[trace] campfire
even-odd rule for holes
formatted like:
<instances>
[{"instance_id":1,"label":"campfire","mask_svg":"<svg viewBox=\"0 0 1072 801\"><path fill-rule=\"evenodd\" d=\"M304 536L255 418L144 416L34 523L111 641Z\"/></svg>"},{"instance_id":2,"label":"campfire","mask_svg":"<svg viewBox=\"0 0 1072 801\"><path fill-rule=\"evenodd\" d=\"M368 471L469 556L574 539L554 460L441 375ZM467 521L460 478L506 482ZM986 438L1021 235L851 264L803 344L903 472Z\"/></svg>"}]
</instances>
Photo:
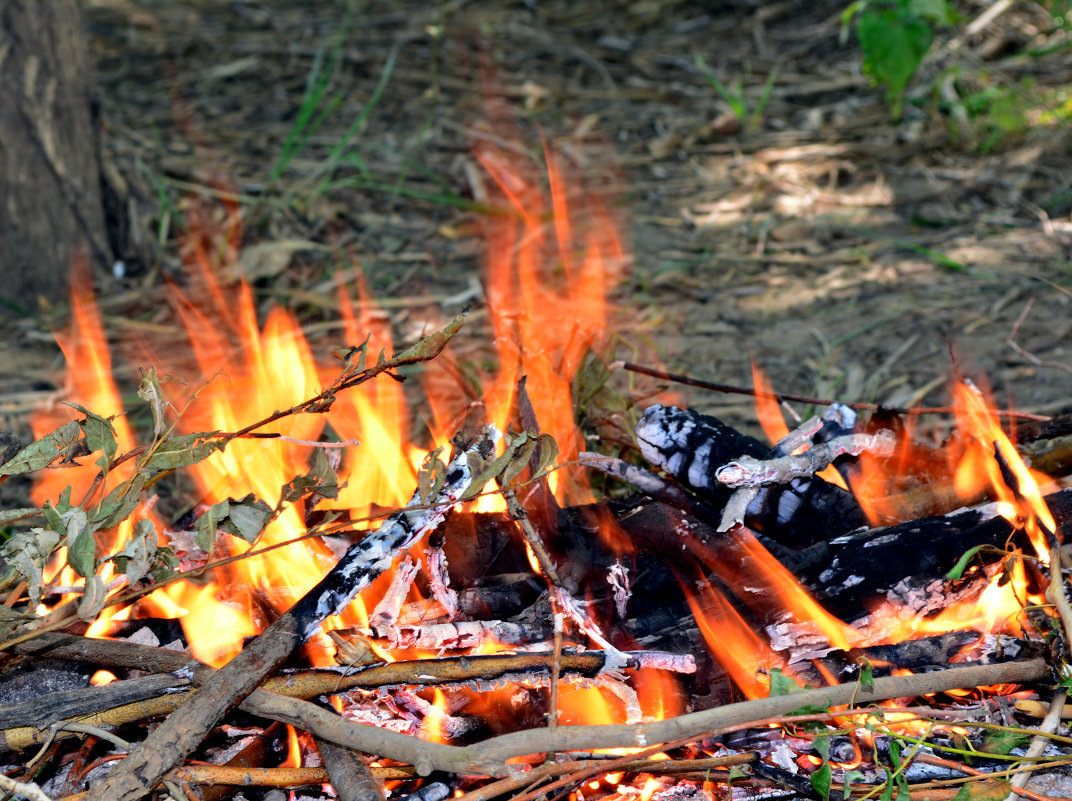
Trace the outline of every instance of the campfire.
<instances>
[{"instance_id":1,"label":"campfire","mask_svg":"<svg viewBox=\"0 0 1072 801\"><path fill-rule=\"evenodd\" d=\"M36 440L0 468L0 476L34 473L31 507L6 510L4 650L9 684L39 684L5 705L4 746L26 797L219 798L244 785L301 788L297 797L536 798L886 797L907 790L950 799L967 783L1018 790L1058 725L1069 656L1061 529L1072 516L1072 497L1024 461L1025 444L1051 441L1058 425L999 410L974 383L954 380L950 408L895 410L819 401L817 416L785 423L782 400L758 372L753 394L767 443L681 405L668 389L671 373L613 360L606 298L628 266L616 217L548 150L546 180L525 172L503 149L480 148L487 202L505 211L488 219L483 303L451 319L431 304L409 314L410 338L395 343L391 316L363 288L355 299L338 283L338 324L311 343L296 316L272 305L264 317L248 284L229 280L242 232L237 208L200 202L182 249L186 277L169 287L170 320L137 340L109 343L88 281L75 281L71 329L58 335L70 370L63 399L34 418ZM658 392L620 406L607 380L616 370L659 378ZM121 363L141 368L137 405L116 389ZM481 317L496 351L462 332ZM1008 753L1025 735L1038 734L1028 759ZM1034 720L1040 694L1052 703L1043 723Z\"/></svg>"}]
</instances>

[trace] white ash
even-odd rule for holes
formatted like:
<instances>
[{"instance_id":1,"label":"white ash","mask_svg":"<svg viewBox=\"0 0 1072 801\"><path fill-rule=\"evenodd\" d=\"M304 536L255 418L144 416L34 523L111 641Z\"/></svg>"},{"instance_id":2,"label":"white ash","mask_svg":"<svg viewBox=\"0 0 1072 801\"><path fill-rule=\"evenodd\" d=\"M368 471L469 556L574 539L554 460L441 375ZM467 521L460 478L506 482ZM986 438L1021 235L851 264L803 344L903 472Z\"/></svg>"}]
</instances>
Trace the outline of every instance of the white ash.
<instances>
[{"instance_id":1,"label":"white ash","mask_svg":"<svg viewBox=\"0 0 1072 801\"><path fill-rule=\"evenodd\" d=\"M545 639L546 627L500 621L464 621L462 622L427 624L412 626L392 626L377 634L381 637L386 637L394 648L418 648L441 651L449 650L472 649L489 642L497 642L511 645Z\"/></svg>"},{"instance_id":2,"label":"white ash","mask_svg":"<svg viewBox=\"0 0 1072 801\"><path fill-rule=\"evenodd\" d=\"M447 558L442 547L428 548L428 566L427 575L434 598L439 602L448 618L452 620L458 615L459 609L458 595L450 586Z\"/></svg>"},{"instance_id":3,"label":"white ash","mask_svg":"<svg viewBox=\"0 0 1072 801\"><path fill-rule=\"evenodd\" d=\"M382 637L381 632L385 632L397 622L401 608L416 576L420 565L419 561L415 563L407 554L395 570L389 588L375 608L368 622L368 628Z\"/></svg>"},{"instance_id":4,"label":"white ash","mask_svg":"<svg viewBox=\"0 0 1072 801\"><path fill-rule=\"evenodd\" d=\"M627 612L627 607L631 594L628 568L618 559L609 567L607 574L607 580L612 590L615 607L619 618L625 619Z\"/></svg>"},{"instance_id":5,"label":"white ash","mask_svg":"<svg viewBox=\"0 0 1072 801\"><path fill-rule=\"evenodd\" d=\"M441 782L433 782L422 787L410 794L400 797L397 801L443 801L451 795L451 790L447 785Z\"/></svg>"},{"instance_id":6,"label":"white ash","mask_svg":"<svg viewBox=\"0 0 1072 801\"><path fill-rule=\"evenodd\" d=\"M598 680L601 687L617 697L624 705L627 724L641 723L643 717L638 694L631 686L622 681L614 680L607 675L601 675Z\"/></svg>"},{"instance_id":7,"label":"white ash","mask_svg":"<svg viewBox=\"0 0 1072 801\"><path fill-rule=\"evenodd\" d=\"M892 455L896 442L896 436L890 431L882 430L873 434L854 434L837 437L825 443L814 444L807 450L799 454L782 456L763 460L744 455L718 468L715 473L716 479L723 485L734 488L764 486L787 483L798 478L809 478L827 467L837 458L843 455L858 455L866 451L883 457Z\"/></svg>"},{"instance_id":8,"label":"white ash","mask_svg":"<svg viewBox=\"0 0 1072 801\"><path fill-rule=\"evenodd\" d=\"M789 455L801 448L812 445L813 437L823 428L823 419L816 417L812 417L799 425L775 444L773 451L779 456Z\"/></svg>"},{"instance_id":9,"label":"white ash","mask_svg":"<svg viewBox=\"0 0 1072 801\"><path fill-rule=\"evenodd\" d=\"M152 647L159 647L160 643L159 639L149 627L145 626L137 630L124 639L129 642Z\"/></svg>"},{"instance_id":10,"label":"white ash","mask_svg":"<svg viewBox=\"0 0 1072 801\"><path fill-rule=\"evenodd\" d=\"M694 656L690 654L673 654L662 652L631 651L626 653L638 668L654 668L679 673L688 674L695 673L696 665Z\"/></svg>"},{"instance_id":11,"label":"white ash","mask_svg":"<svg viewBox=\"0 0 1072 801\"><path fill-rule=\"evenodd\" d=\"M756 487L744 487L734 492L724 507L721 519L717 531L721 533L729 532L738 525L743 525L746 516L751 505L760 495L761 490Z\"/></svg>"},{"instance_id":12,"label":"white ash","mask_svg":"<svg viewBox=\"0 0 1072 801\"><path fill-rule=\"evenodd\" d=\"M803 622L784 622L770 625L765 628L773 650L789 652L788 666L823 657L838 649L832 646L811 620Z\"/></svg>"},{"instance_id":13,"label":"white ash","mask_svg":"<svg viewBox=\"0 0 1072 801\"><path fill-rule=\"evenodd\" d=\"M652 796L651 801L713 801L714 796L700 785L685 781L681 781L666 789L658 791Z\"/></svg>"},{"instance_id":14,"label":"white ash","mask_svg":"<svg viewBox=\"0 0 1072 801\"><path fill-rule=\"evenodd\" d=\"M799 772L799 767L796 761L798 755L789 745L786 741L783 740L778 742L770 752L770 757L774 764L794 775Z\"/></svg>"},{"instance_id":15,"label":"white ash","mask_svg":"<svg viewBox=\"0 0 1072 801\"><path fill-rule=\"evenodd\" d=\"M602 648L606 655L604 670L607 674L616 674L620 675L619 671L628 665L628 658L605 638L600 628L586 613L582 611L579 604L564 588L555 587L554 592L560 608L585 634Z\"/></svg>"}]
</instances>

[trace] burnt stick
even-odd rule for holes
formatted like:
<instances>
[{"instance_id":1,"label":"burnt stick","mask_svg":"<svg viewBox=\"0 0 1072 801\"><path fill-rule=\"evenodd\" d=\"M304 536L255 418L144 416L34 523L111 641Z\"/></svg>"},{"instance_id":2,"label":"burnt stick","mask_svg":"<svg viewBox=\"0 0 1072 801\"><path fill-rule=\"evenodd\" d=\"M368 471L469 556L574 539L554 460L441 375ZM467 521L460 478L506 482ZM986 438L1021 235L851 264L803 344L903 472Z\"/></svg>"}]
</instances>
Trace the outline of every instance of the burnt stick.
<instances>
[{"instance_id":1,"label":"burnt stick","mask_svg":"<svg viewBox=\"0 0 1072 801\"><path fill-rule=\"evenodd\" d=\"M716 471L731 461L744 457L768 459L772 450L753 438L742 435L716 418L687 409L654 405L646 410L637 426L636 435L642 453L649 462L664 470L698 496L718 507L725 506L731 495L731 491L716 479ZM788 484L758 488L747 506L745 521L749 526L780 542L802 546L866 526L867 520L852 494L819 478L796 478Z\"/></svg>"},{"instance_id":2,"label":"burnt stick","mask_svg":"<svg viewBox=\"0 0 1072 801\"><path fill-rule=\"evenodd\" d=\"M89 793L86 801L133 801L149 793L166 771L191 753L209 731L229 710L244 699L298 647L319 630L322 620L339 612L375 578L390 567L394 557L444 520L450 508L469 487L475 475L470 461L489 458L498 432L490 425L472 441L458 446L432 508L406 509L389 518L382 527L351 547L327 575L222 669L211 676L189 701L175 711ZM419 490L411 504L422 503Z\"/></svg>"}]
</instances>

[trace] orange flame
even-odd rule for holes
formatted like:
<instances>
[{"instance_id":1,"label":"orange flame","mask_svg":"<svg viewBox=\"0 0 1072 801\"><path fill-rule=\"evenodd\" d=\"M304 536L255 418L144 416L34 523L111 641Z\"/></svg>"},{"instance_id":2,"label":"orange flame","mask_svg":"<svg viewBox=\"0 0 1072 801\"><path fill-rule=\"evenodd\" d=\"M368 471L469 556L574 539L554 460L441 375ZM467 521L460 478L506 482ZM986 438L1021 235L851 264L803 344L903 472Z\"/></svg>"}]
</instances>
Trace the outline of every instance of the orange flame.
<instances>
[{"instance_id":1,"label":"orange flame","mask_svg":"<svg viewBox=\"0 0 1072 801\"><path fill-rule=\"evenodd\" d=\"M695 594L686 588L686 598L709 649L745 696L752 700L768 696L769 683L763 679L772 667L785 668L784 660L774 652L766 642L759 638L748 624L721 593L705 581L697 582Z\"/></svg>"},{"instance_id":2,"label":"orange flame","mask_svg":"<svg viewBox=\"0 0 1072 801\"><path fill-rule=\"evenodd\" d=\"M972 441L956 467L955 482L959 494L969 495L987 482L999 503L1002 515L1016 528L1024 528L1042 564L1049 564L1050 539L1055 538L1056 524L1039 488L1039 481L1049 483L1048 477L1033 472L1026 465L986 404L982 393L967 383L959 383L954 388L958 424L961 430Z\"/></svg>"}]
</instances>

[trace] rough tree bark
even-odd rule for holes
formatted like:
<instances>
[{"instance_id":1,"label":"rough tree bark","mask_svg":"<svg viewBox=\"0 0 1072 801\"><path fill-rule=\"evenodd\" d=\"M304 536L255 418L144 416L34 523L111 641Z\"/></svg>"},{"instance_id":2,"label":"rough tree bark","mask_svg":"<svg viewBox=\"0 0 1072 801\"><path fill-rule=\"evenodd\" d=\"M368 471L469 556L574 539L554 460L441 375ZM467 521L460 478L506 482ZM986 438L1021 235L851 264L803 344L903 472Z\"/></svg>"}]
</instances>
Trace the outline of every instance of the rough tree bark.
<instances>
[{"instance_id":1,"label":"rough tree bark","mask_svg":"<svg viewBox=\"0 0 1072 801\"><path fill-rule=\"evenodd\" d=\"M31 312L40 310L43 301L65 300L69 272L75 259L88 256L98 268L111 263L102 203L98 126L93 114L90 54L83 12L78 0L4 0L0 5L0 242L4 243L0 253L0 315L16 307Z\"/></svg>"}]
</instances>

